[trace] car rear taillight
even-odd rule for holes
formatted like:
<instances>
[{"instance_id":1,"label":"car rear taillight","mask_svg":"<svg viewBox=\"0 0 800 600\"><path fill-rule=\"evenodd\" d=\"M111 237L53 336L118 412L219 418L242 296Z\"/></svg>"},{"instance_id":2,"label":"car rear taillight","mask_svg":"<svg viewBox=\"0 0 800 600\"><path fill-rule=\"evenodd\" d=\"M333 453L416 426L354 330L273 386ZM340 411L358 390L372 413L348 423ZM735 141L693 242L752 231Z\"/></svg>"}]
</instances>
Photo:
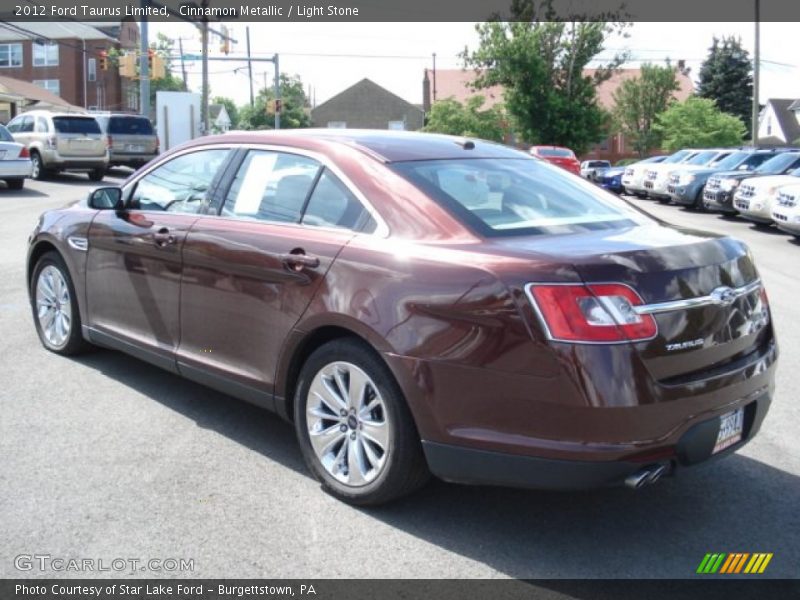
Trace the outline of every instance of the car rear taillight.
<instances>
[{"instance_id":1,"label":"car rear taillight","mask_svg":"<svg viewBox=\"0 0 800 600\"><path fill-rule=\"evenodd\" d=\"M28 148L24 146L23 146L19 154L19 158L30 158L30 154Z\"/></svg>"},{"instance_id":2,"label":"car rear taillight","mask_svg":"<svg viewBox=\"0 0 800 600\"><path fill-rule=\"evenodd\" d=\"M155 149L155 153L158 154L160 153L160 140L158 136L156 136L156 142Z\"/></svg>"},{"instance_id":3,"label":"car rear taillight","mask_svg":"<svg viewBox=\"0 0 800 600\"><path fill-rule=\"evenodd\" d=\"M657 334L657 325L652 315L638 313L634 307L643 305L643 300L634 290L626 285L613 283L588 285L576 284L530 284L527 288L529 297L540 316L551 340L578 343L612 343L652 339Z\"/></svg>"},{"instance_id":4,"label":"car rear taillight","mask_svg":"<svg viewBox=\"0 0 800 600\"><path fill-rule=\"evenodd\" d=\"M106 144L108 149L112 148L113 140L112 136L110 135L109 134L106 138Z\"/></svg>"}]
</instances>

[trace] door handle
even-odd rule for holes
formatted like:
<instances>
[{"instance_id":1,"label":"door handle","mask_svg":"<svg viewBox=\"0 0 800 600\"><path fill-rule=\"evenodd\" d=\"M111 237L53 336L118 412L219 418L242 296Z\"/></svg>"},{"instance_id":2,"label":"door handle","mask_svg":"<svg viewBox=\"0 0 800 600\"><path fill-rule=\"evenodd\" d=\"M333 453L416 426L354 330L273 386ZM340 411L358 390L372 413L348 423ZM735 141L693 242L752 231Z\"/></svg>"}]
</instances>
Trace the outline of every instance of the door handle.
<instances>
[{"instance_id":1,"label":"door handle","mask_svg":"<svg viewBox=\"0 0 800 600\"><path fill-rule=\"evenodd\" d=\"M168 228L162 227L157 231L153 234L153 238L157 246L162 247L169 245L175 244L176 240L176 237L170 233Z\"/></svg>"},{"instance_id":2,"label":"door handle","mask_svg":"<svg viewBox=\"0 0 800 600\"><path fill-rule=\"evenodd\" d=\"M318 257L299 252L293 252L279 255L280 260L287 266L293 270L298 271L302 270L304 268L316 268L320 265L320 261Z\"/></svg>"}]
</instances>

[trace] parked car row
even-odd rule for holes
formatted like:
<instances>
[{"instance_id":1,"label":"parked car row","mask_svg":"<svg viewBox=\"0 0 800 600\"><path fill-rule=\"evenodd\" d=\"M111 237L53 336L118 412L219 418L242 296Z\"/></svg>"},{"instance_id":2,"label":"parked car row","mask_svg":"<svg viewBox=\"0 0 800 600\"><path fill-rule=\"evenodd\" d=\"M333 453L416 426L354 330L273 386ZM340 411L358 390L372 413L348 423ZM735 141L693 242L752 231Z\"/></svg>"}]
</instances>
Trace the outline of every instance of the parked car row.
<instances>
[{"instance_id":1,"label":"parked car row","mask_svg":"<svg viewBox=\"0 0 800 600\"><path fill-rule=\"evenodd\" d=\"M91 181L101 181L109 167L124 165L137 169L159 154L158 138L149 119L139 115L113 114L63 113L35 110L18 115L9 122L6 129L11 142L19 144L23 150L15 154L7 149L6 154L24 162L6 174L6 164L0 172L0 179L5 179L11 189L21 189L25 178L41 179L50 174L65 171L86 172Z\"/></svg>"},{"instance_id":2,"label":"parked car row","mask_svg":"<svg viewBox=\"0 0 800 600\"><path fill-rule=\"evenodd\" d=\"M616 174L612 168L596 182L613 191L696 209L741 216L760 225L773 225L800 238L800 149L784 148L725 148L721 149L683 149L669 156L643 160L625 168L619 185L615 180Z\"/></svg>"}]
</instances>

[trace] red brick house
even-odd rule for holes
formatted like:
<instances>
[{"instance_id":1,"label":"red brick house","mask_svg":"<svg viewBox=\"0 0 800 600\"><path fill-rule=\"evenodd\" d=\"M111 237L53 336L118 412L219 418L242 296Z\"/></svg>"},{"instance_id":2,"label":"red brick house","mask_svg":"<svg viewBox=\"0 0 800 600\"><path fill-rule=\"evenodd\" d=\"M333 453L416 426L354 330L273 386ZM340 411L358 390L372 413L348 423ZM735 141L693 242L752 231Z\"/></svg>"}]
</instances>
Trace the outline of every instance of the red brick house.
<instances>
[{"instance_id":1,"label":"red brick house","mask_svg":"<svg viewBox=\"0 0 800 600\"><path fill-rule=\"evenodd\" d=\"M474 95L482 95L485 99L484 107L488 108L503 101L503 86L495 86L485 89L475 90L471 87L477 77L475 71L454 69L436 70L425 69L423 81L423 107L427 113L437 100L452 98L462 103ZM583 158L595 158L615 161L621 158L635 156L635 152L622 134L613 134L592 148ZM598 86L597 91L598 104L607 110L612 110L614 106L613 94L622 82L638 76L640 69L621 69L609 79ZM694 92L694 85L689 75L678 71L677 77L680 88L673 96L679 101L687 99ZM594 73L594 69L588 69L583 72L589 77Z\"/></svg>"},{"instance_id":2,"label":"red brick house","mask_svg":"<svg viewBox=\"0 0 800 600\"><path fill-rule=\"evenodd\" d=\"M101 53L112 49L135 50L139 43L139 27L134 20L120 22L86 23L69 21L51 22L21 22L7 23L0 27L0 75L33 83L60 97L71 105L100 110L136 111L138 107L138 84L136 80L120 77L118 70L111 65L107 70L101 70Z\"/></svg>"}]
</instances>

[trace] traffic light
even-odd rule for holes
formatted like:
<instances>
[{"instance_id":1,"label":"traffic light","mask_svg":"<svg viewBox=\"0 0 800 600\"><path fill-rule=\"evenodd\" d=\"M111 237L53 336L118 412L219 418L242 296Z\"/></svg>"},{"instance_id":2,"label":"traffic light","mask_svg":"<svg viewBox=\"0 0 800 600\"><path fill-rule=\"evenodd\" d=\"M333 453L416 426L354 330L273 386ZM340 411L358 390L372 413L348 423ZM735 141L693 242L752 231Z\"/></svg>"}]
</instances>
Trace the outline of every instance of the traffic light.
<instances>
[{"instance_id":1,"label":"traffic light","mask_svg":"<svg viewBox=\"0 0 800 600\"><path fill-rule=\"evenodd\" d=\"M230 53L231 46L230 43L230 39L228 35L229 31L228 27L225 25L221 25L221 31L220 52L226 55Z\"/></svg>"},{"instance_id":2,"label":"traffic light","mask_svg":"<svg viewBox=\"0 0 800 600\"><path fill-rule=\"evenodd\" d=\"M128 78L135 78L137 74L136 63L136 57L135 53L128 53L120 55L119 59L119 70L120 76Z\"/></svg>"},{"instance_id":3,"label":"traffic light","mask_svg":"<svg viewBox=\"0 0 800 600\"><path fill-rule=\"evenodd\" d=\"M99 52L99 63L100 69L104 71L108 70L108 64L109 64L107 51L103 50Z\"/></svg>"},{"instance_id":4,"label":"traffic light","mask_svg":"<svg viewBox=\"0 0 800 600\"><path fill-rule=\"evenodd\" d=\"M282 109L282 100L277 98L274 102L274 112L277 113L281 113Z\"/></svg>"},{"instance_id":5,"label":"traffic light","mask_svg":"<svg viewBox=\"0 0 800 600\"><path fill-rule=\"evenodd\" d=\"M268 99L266 106L266 112L269 114L273 114L280 113L282 109L282 99Z\"/></svg>"},{"instance_id":6,"label":"traffic light","mask_svg":"<svg viewBox=\"0 0 800 600\"><path fill-rule=\"evenodd\" d=\"M151 48L148 52L148 66L149 78L154 80L157 79L161 79L165 77L166 71L164 61L162 57Z\"/></svg>"}]
</instances>

